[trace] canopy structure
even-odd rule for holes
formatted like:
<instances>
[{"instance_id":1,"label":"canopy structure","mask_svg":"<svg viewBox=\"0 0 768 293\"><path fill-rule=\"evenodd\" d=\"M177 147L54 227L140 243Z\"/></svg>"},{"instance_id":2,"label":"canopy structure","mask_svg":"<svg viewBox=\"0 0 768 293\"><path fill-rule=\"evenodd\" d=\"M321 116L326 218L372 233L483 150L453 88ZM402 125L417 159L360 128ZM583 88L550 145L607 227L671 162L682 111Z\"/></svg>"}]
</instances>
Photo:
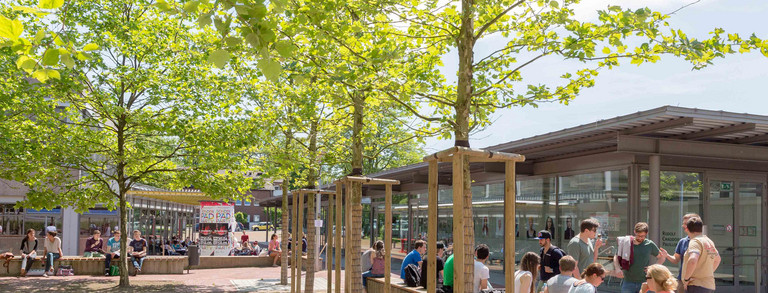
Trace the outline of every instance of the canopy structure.
<instances>
[{"instance_id":1,"label":"canopy structure","mask_svg":"<svg viewBox=\"0 0 768 293\"><path fill-rule=\"evenodd\" d=\"M178 203L190 205L199 205L202 200L211 200L206 194L196 189L189 189L171 190L163 189L141 184L136 184L126 193L129 195L135 195L150 198L158 199Z\"/></svg>"}]
</instances>

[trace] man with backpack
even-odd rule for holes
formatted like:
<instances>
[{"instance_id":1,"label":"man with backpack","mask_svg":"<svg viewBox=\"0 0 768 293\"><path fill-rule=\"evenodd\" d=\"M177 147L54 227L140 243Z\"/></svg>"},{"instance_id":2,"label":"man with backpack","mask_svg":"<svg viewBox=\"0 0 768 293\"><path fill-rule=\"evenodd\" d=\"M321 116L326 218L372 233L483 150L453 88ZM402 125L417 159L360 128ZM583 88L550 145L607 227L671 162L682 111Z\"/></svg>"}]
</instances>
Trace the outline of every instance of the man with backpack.
<instances>
[{"instance_id":1,"label":"man with backpack","mask_svg":"<svg viewBox=\"0 0 768 293\"><path fill-rule=\"evenodd\" d=\"M540 271L541 281L545 283L552 277L560 274L559 260L567 253L558 247L551 244L551 240L552 236L550 231L546 230L541 230L535 239L537 238L541 247L540 254Z\"/></svg>"},{"instance_id":2,"label":"man with backpack","mask_svg":"<svg viewBox=\"0 0 768 293\"><path fill-rule=\"evenodd\" d=\"M414 250L409 253L404 259L401 267L401 271L400 275L401 279L406 280L406 267L411 264L415 265L420 270L422 262L422 257L426 252L426 247L425 242L421 240L417 240L414 245Z\"/></svg>"}]
</instances>

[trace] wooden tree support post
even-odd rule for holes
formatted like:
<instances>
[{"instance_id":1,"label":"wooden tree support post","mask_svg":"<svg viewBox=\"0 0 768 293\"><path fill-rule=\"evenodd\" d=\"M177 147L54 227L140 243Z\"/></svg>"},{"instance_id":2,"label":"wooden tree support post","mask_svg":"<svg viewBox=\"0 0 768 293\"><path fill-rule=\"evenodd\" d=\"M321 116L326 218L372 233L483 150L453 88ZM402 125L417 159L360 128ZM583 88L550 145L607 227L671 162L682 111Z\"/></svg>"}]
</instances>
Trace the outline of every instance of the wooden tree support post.
<instances>
[{"instance_id":1,"label":"wooden tree support post","mask_svg":"<svg viewBox=\"0 0 768 293\"><path fill-rule=\"evenodd\" d=\"M315 197L317 193L313 191L301 190L302 198L305 194L307 198L307 213L306 217L307 239L307 259L305 281L305 292L314 292L314 277L316 270L316 263L315 261L318 257L317 252L315 220L316 218L316 211L315 206L316 204Z\"/></svg>"},{"instance_id":2,"label":"wooden tree support post","mask_svg":"<svg viewBox=\"0 0 768 293\"><path fill-rule=\"evenodd\" d=\"M471 265L471 255L474 244L474 239L468 239L465 230L473 231L474 227L471 218L467 223L465 218L471 216L471 207L465 205L471 204L471 194L465 194L463 164L475 162L505 162L504 223L505 240L504 245L504 258L506 291L514 293L515 245L514 241L515 229L515 163L524 161L525 157L518 154L496 152L460 147L453 147L423 158L429 163L429 187L428 212L429 216L428 227L428 250L433 249L428 258L428 292L434 292L435 258L432 254L436 250L437 218L437 199L438 179L437 168L439 162L448 162L452 163L453 183L453 195L454 281L453 292L473 292L472 283L473 269Z\"/></svg>"},{"instance_id":3,"label":"wooden tree support post","mask_svg":"<svg viewBox=\"0 0 768 293\"><path fill-rule=\"evenodd\" d=\"M391 259L392 237L392 189L391 185L386 185L385 204L385 230L384 241L386 249L385 254L385 293L390 293L391 289Z\"/></svg>"},{"instance_id":4,"label":"wooden tree support post","mask_svg":"<svg viewBox=\"0 0 768 293\"><path fill-rule=\"evenodd\" d=\"M336 293L341 293L341 250L342 242L341 238L342 222L342 198L343 190L342 183L336 183L336 189L335 222L335 254L335 258L336 268L335 275Z\"/></svg>"},{"instance_id":5,"label":"wooden tree support post","mask_svg":"<svg viewBox=\"0 0 768 293\"><path fill-rule=\"evenodd\" d=\"M297 285L296 292L301 293L301 285L302 281L301 278L302 266L302 262L303 250L302 252L303 241L298 241L296 246L294 246L293 250L297 257L297 261L296 264L298 277L296 287ZM303 239L303 222L304 214L303 216L304 202L304 194L300 192L296 195L298 195L298 209L297 230L297 234L295 239Z\"/></svg>"},{"instance_id":6,"label":"wooden tree support post","mask_svg":"<svg viewBox=\"0 0 768 293\"><path fill-rule=\"evenodd\" d=\"M292 237L292 242L291 262L290 260L291 268L291 293L296 292L297 276L297 262L296 257L297 237L299 236L297 232L299 219L298 218L298 198L295 194L291 194L292 198L292 212L291 216L292 218L291 227L294 235Z\"/></svg>"},{"instance_id":7,"label":"wooden tree support post","mask_svg":"<svg viewBox=\"0 0 768 293\"><path fill-rule=\"evenodd\" d=\"M333 228L334 194L329 194L328 197L327 218L326 219L327 223L326 228L326 254L327 276L327 293L332 293L333 283L333 260L334 254L332 249L334 249L334 241Z\"/></svg>"},{"instance_id":8,"label":"wooden tree support post","mask_svg":"<svg viewBox=\"0 0 768 293\"><path fill-rule=\"evenodd\" d=\"M331 191L325 191L314 189L300 189L292 191L294 203L294 212L297 209L295 220L294 231L292 261L296 265L292 267L297 273L292 275L297 277L293 278L291 292L301 292L301 288L302 250L303 242L299 240L303 233L304 223L304 204L305 195L307 195L307 208L306 225L308 232L308 241L307 245L308 255L307 272L305 275L305 291L310 292L314 291L314 273L322 267L316 266L315 259L319 258L318 246L314 240L316 212L315 205L315 196L328 195L329 200L328 219L329 219L327 228L330 229L331 210L333 197L337 192ZM331 231L327 230L328 242L326 253L327 256L332 255L330 251L332 244L331 236ZM331 262L328 258L329 282L329 286L328 293L331 289Z\"/></svg>"}]
</instances>

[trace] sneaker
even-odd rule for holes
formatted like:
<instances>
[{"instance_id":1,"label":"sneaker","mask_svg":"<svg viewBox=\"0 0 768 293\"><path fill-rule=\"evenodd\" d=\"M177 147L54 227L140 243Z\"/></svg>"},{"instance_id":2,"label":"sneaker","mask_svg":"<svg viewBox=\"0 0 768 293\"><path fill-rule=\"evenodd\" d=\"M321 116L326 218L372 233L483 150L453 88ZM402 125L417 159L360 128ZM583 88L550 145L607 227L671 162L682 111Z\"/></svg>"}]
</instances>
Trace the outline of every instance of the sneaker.
<instances>
[{"instance_id":1,"label":"sneaker","mask_svg":"<svg viewBox=\"0 0 768 293\"><path fill-rule=\"evenodd\" d=\"M48 273L47 272L42 275L44 277L48 277Z\"/></svg>"},{"instance_id":2,"label":"sneaker","mask_svg":"<svg viewBox=\"0 0 768 293\"><path fill-rule=\"evenodd\" d=\"M105 269L105 276L110 276L110 274L109 269Z\"/></svg>"}]
</instances>

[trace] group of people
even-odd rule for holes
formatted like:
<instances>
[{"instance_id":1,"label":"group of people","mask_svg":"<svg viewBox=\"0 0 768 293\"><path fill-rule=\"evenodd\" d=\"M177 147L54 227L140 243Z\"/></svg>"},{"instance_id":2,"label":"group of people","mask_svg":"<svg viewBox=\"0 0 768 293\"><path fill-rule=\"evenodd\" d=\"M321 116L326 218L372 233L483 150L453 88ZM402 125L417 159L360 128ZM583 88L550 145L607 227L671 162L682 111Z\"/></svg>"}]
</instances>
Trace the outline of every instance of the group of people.
<instances>
[{"instance_id":1,"label":"group of people","mask_svg":"<svg viewBox=\"0 0 768 293\"><path fill-rule=\"evenodd\" d=\"M111 260L120 258L120 240L121 234L119 230L112 231L113 236L105 242L99 230L94 230L91 237L86 240L84 250L84 257L105 257L105 277L110 275ZM54 261L63 256L62 247L62 242L55 230L48 230L43 241L43 248L44 252L42 260L45 265L44 277L54 275ZM26 234L21 243L21 251L22 261L20 275L23 278L32 268L33 263L37 260L37 252L39 241L35 236L35 229L29 229ZM147 241L141 237L141 232L137 230L133 230L133 238L128 241L128 254L130 255L136 274L140 273L143 262L147 254Z\"/></svg>"},{"instance_id":2,"label":"group of people","mask_svg":"<svg viewBox=\"0 0 768 293\"><path fill-rule=\"evenodd\" d=\"M649 230L648 223L640 222L634 226L633 235L617 238L618 250L612 261L615 270L611 275L622 279L621 293L643 293L648 292L665 293L676 292L703 293L716 292L714 273L722 260L712 240L703 234L703 221L699 215L691 213L682 218L682 227L687 235L678 242L674 254L670 254L647 238ZM598 249L605 244L596 234L601 223L593 219L585 219L580 224L580 233L571 238L564 250L552 244L552 233L548 230L539 231L536 238L541 248L539 253L527 252L521 259L518 270L514 272L514 293L594 293L610 273L598 260ZM445 244L437 242L436 277L438 292L453 292L453 255L445 257ZM384 277L384 243L378 240L374 246L363 254L363 283L365 287L367 277ZM489 282L490 272L485 263L491 253L488 246L480 243L475 250L473 292L492 288ZM418 267L421 273L421 286L427 286L426 266L423 258L427 252L426 243L420 239L414 243L414 249L404 257L399 276L405 281L409 277L407 271L410 264ZM665 260L679 265L679 272L676 278L664 264Z\"/></svg>"}]
</instances>

